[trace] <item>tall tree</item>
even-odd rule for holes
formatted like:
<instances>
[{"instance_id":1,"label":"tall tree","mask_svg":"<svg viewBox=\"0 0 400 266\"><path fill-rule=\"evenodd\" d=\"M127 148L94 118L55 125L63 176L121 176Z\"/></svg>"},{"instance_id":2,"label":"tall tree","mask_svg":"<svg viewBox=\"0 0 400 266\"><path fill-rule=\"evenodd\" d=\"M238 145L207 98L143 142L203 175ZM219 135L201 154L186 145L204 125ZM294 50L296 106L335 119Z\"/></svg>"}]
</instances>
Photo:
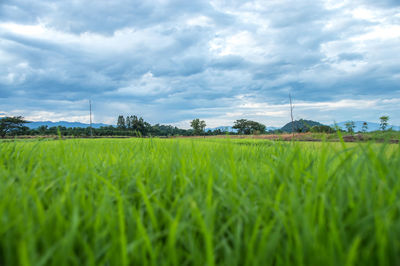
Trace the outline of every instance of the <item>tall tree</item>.
<instances>
[{"instance_id":1,"label":"tall tree","mask_svg":"<svg viewBox=\"0 0 400 266\"><path fill-rule=\"evenodd\" d=\"M29 122L25 120L24 119L22 116L18 116L16 117L4 117L0 119L0 135L3 139L8 133L22 129L24 124Z\"/></svg>"},{"instance_id":2,"label":"tall tree","mask_svg":"<svg viewBox=\"0 0 400 266\"><path fill-rule=\"evenodd\" d=\"M382 131L385 131L386 127L387 129L388 124L389 116L381 116L380 119L380 127Z\"/></svg>"},{"instance_id":3,"label":"tall tree","mask_svg":"<svg viewBox=\"0 0 400 266\"><path fill-rule=\"evenodd\" d=\"M365 132L363 133L367 132L368 128L368 123L367 122L363 122L362 127L362 132Z\"/></svg>"},{"instance_id":4,"label":"tall tree","mask_svg":"<svg viewBox=\"0 0 400 266\"><path fill-rule=\"evenodd\" d=\"M202 132L204 132L206 127L206 124L204 120L201 120L200 123L200 128Z\"/></svg>"},{"instance_id":5,"label":"tall tree","mask_svg":"<svg viewBox=\"0 0 400 266\"><path fill-rule=\"evenodd\" d=\"M199 135L203 134L206 126L206 124L204 120L201 120L197 118L191 121L191 127L193 128L194 132L195 135Z\"/></svg>"},{"instance_id":6,"label":"tall tree","mask_svg":"<svg viewBox=\"0 0 400 266\"><path fill-rule=\"evenodd\" d=\"M124 116L120 115L119 117L118 115L117 126L119 129L125 129L126 127L125 120Z\"/></svg>"},{"instance_id":7,"label":"tall tree","mask_svg":"<svg viewBox=\"0 0 400 266\"><path fill-rule=\"evenodd\" d=\"M125 120L125 125L127 129L132 129L132 124L133 116L127 116Z\"/></svg>"},{"instance_id":8,"label":"tall tree","mask_svg":"<svg viewBox=\"0 0 400 266\"><path fill-rule=\"evenodd\" d=\"M346 127L348 132L350 133L354 133L355 124L354 121L349 121L345 123L345 127Z\"/></svg>"},{"instance_id":9,"label":"tall tree","mask_svg":"<svg viewBox=\"0 0 400 266\"><path fill-rule=\"evenodd\" d=\"M294 131L295 133L294 126L294 120L293 111L294 107L292 103L292 98L290 93L289 92L290 107L290 111L292 126L292 136L294 139Z\"/></svg>"}]
</instances>

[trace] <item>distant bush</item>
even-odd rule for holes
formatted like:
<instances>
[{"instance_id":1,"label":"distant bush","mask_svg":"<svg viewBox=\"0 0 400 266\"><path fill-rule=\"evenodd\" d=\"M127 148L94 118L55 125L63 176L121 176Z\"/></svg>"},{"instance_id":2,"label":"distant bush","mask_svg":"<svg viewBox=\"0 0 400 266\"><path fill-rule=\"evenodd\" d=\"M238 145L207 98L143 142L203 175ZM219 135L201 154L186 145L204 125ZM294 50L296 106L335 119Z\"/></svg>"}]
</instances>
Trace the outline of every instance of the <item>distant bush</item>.
<instances>
[{"instance_id":1,"label":"distant bush","mask_svg":"<svg viewBox=\"0 0 400 266\"><path fill-rule=\"evenodd\" d=\"M314 133L334 133L335 131L336 130L331 127L326 125L315 125L310 128L310 131Z\"/></svg>"}]
</instances>

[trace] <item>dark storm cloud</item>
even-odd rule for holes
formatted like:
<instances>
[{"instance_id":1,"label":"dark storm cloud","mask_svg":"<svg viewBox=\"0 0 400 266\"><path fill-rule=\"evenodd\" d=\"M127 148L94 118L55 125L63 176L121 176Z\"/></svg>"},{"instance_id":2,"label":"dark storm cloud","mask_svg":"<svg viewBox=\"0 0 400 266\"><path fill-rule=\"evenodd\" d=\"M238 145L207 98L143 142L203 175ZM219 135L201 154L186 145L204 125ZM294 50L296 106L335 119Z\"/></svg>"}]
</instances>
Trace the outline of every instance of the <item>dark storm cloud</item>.
<instances>
[{"instance_id":1,"label":"dark storm cloud","mask_svg":"<svg viewBox=\"0 0 400 266\"><path fill-rule=\"evenodd\" d=\"M0 3L0 112L19 113L38 119L42 117L79 119L85 116L86 103L89 98L95 102L95 111L100 121L109 122L120 113L138 113L153 122L170 123L189 119L197 114L220 123L240 117L240 113L262 120L269 117L256 115L265 111L256 106L272 106L267 114L282 113L279 106L286 102L288 93L295 95L297 101L302 101L319 106L320 102L343 101L349 99L389 99L400 97L400 47L398 43L400 24L400 10L398 1L371 1L367 0L347 1L244 1L222 0L209 2L201 0L149 1L122 0L108 1L49 1L8 0ZM303 116L318 114L304 110Z\"/></svg>"}]
</instances>

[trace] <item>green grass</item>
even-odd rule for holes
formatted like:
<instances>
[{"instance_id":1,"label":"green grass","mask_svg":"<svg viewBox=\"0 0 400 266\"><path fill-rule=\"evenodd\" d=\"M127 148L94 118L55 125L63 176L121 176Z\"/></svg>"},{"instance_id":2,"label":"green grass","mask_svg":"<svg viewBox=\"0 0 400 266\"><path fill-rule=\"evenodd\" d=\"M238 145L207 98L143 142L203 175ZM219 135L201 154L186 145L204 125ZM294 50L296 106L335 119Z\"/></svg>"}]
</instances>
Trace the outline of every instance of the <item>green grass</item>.
<instances>
[{"instance_id":1,"label":"green grass","mask_svg":"<svg viewBox=\"0 0 400 266\"><path fill-rule=\"evenodd\" d=\"M400 145L370 144L272 142L263 140L172 139L101 139L96 140L22 141L0 143L0 265L306 265L400 265Z\"/></svg>"},{"instance_id":2,"label":"green grass","mask_svg":"<svg viewBox=\"0 0 400 266\"><path fill-rule=\"evenodd\" d=\"M388 131L377 131L365 133L362 134L367 138L365 139L374 140L400 140L400 131L386 130Z\"/></svg>"}]
</instances>

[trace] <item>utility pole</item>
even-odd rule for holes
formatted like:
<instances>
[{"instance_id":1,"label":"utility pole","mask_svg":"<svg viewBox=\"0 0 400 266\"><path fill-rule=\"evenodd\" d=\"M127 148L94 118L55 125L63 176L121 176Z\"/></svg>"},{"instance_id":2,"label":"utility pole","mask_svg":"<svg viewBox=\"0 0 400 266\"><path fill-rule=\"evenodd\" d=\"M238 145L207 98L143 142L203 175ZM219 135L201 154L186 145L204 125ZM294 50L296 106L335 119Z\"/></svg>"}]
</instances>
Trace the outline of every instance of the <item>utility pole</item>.
<instances>
[{"instance_id":1,"label":"utility pole","mask_svg":"<svg viewBox=\"0 0 400 266\"><path fill-rule=\"evenodd\" d=\"M294 140L294 125L293 112L293 108L294 108L292 104L292 98L290 93L289 92L290 107L290 112L292 124L292 137Z\"/></svg>"},{"instance_id":2,"label":"utility pole","mask_svg":"<svg viewBox=\"0 0 400 266\"><path fill-rule=\"evenodd\" d=\"M93 137L92 126L92 111L91 104L91 100L89 100L90 114L90 133L91 137Z\"/></svg>"}]
</instances>

